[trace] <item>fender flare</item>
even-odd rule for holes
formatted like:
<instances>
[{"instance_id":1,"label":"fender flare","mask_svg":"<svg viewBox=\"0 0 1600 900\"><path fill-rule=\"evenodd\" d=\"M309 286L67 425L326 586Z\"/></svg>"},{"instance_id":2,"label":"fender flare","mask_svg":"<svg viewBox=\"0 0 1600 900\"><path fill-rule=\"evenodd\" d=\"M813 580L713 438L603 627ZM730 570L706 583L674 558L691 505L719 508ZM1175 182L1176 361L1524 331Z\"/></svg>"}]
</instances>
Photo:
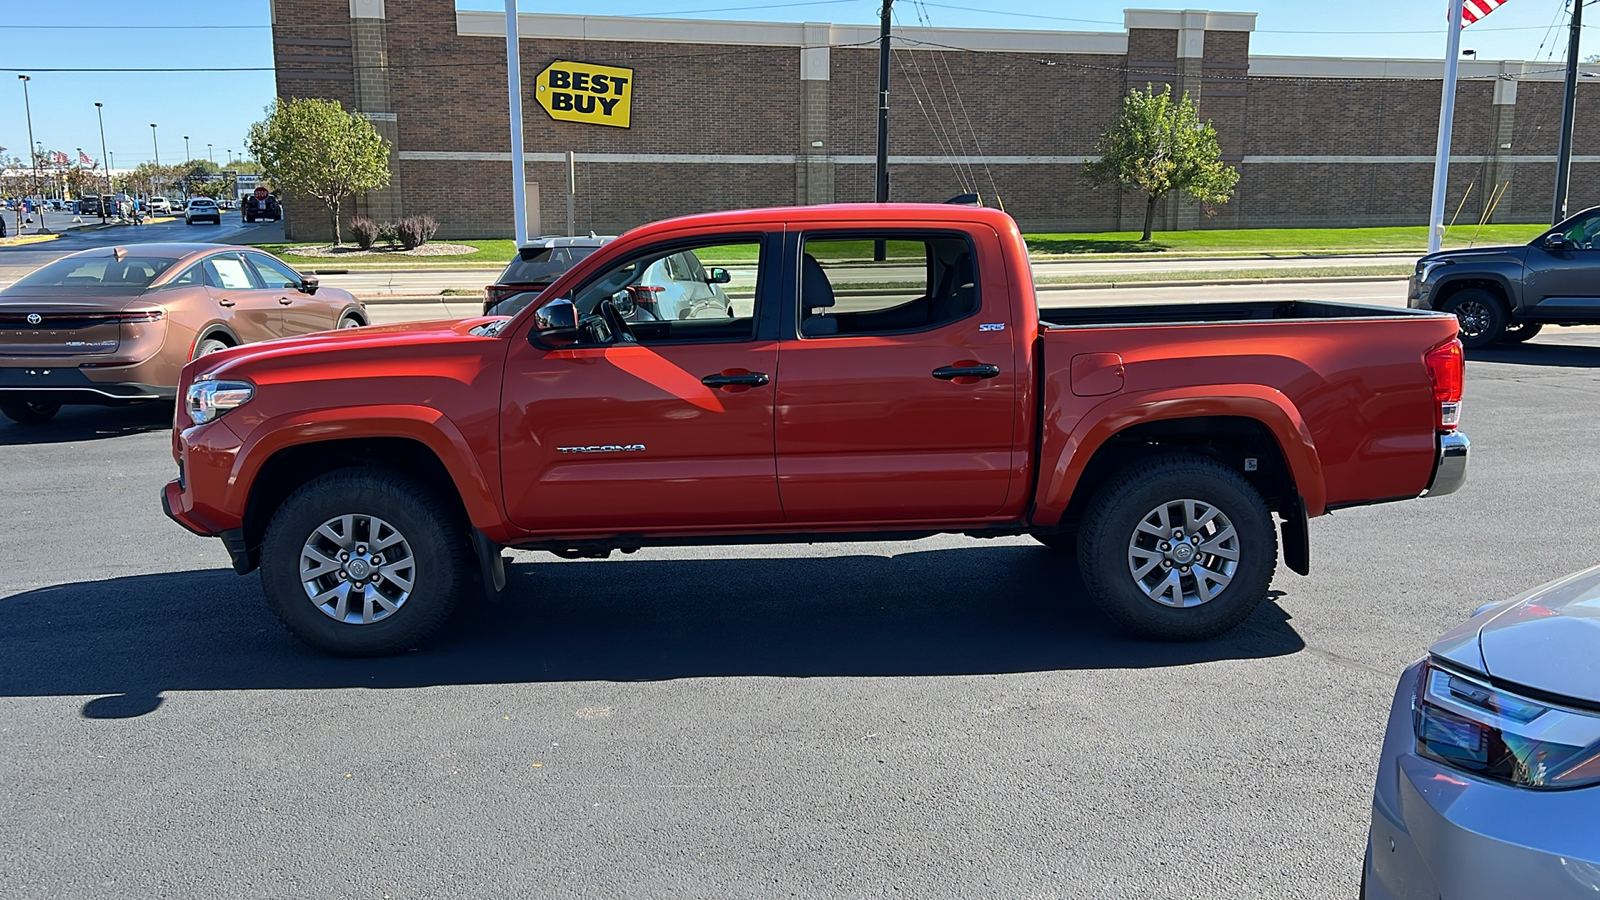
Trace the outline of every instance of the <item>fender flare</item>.
<instances>
[{"instance_id":1,"label":"fender flare","mask_svg":"<svg viewBox=\"0 0 1600 900\"><path fill-rule=\"evenodd\" d=\"M1321 515L1326 509L1326 488L1323 470L1311 433L1295 405L1277 389L1257 384L1195 385L1113 397L1084 413L1069 433L1045 436L1044 447L1059 449L1054 460L1041 460L1039 499L1034 521L1042 525L1056 525L1069 505L1088 462L1109 439L1129 427L1154 421L1217 416L1245 418L1260 422L1276 440L1309 516Z\"/></svg>"},{"instance_id":2,"label":"fender flare","mask_svg":"<svg viewBox=\"0 0 1600 900\"><path fill-rule=\"evenodd\" d=\"M341 408L293 413L263 423L251 431L262 438L244 443L236 457L229 479L235 496L229 498L228 508L246 511L251 489L264 464L278 452L291 447L328 441L369 438L395 438L415 440L431 450L445 468L473 526L492 534L503 532L503 519L488 481L470 445L453 422L440 411L421 406L396 404Z\"/></svg>"},{"instance_id":3,"label":"fender flare","mask_svg":"<svg viewBox=\"0 0 1600 900\"><path fill-rule=\"evenodd\" d=\"M1521 280L1520 274L1514 278L1507 275L1495 268L1487 268L1442 275L1432 290L1434 297L1447 287L1463 281L1484 281L1496 283L1502 292L1507 305L1507 315L1515 315L1522 305L1520 288Z\"/></svg>"}]
</instances>

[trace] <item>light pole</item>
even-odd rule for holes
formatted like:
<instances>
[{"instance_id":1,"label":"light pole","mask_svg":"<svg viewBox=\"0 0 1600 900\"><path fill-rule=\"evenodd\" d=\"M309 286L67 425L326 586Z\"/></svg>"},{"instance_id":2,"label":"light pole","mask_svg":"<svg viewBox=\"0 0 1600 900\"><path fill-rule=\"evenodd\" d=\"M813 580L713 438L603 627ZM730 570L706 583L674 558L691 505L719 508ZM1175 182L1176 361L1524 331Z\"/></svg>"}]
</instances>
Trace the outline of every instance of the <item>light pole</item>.
<instances>
[{"instance_id":1,"label":"light pole","mask_svg":"<svg viewBox=\"0 0 1600 900\"><path fill-rule=\"evenodd\" d=\"M156 132L157 126L155 123L151 123L153 148L154 150L154 161L156 169L159 170L160 166L159 155L159 149ZM153 198L156 192L156 172L152 172L150 182L150 196Z\"/></svg>"},{"instance_id":2,"label":"light pole","mask_svg":"<svg viewBox=\"0 0 1600 900\"><path fill-rule=\"evenodd\" d=\"M110 158L106 150L103 122L103 103L96 102L97 117L99 121L102 146L102 163L105 167L106 187L106 193L108 197L114 194L111 181ZM103 225L106 220L106 197L102 197L98 203Z\"/></svg>"},{"instance_id":3,"label":"light pole","mask_svg":"<svg viewBox=\"0 0 1600 900\"><path fill-rule=\"evenodd\" d=\"M213 144L209 143L207 145L208 155L208 159L214 166L214 157Z\"/></svg>"},{"instance_id":4,"label":"light pole","mask_svg":"<svg viewBox=\"0 0 1600 900\"><path fill-rule=\"evenodd\" d=\"M28 145L33 158L34 192L36 196L41 195L38 154L34 149L35 144L31 124L31 106L28 94L28 84L32 78L25 74L19 74L18 78L23 84L25 103L25 112L28 134ZM44 223L44 216L41 210L39 232L47 234L48 230ZM18 233L22 231L20 219Z\"/></svg>"},{"instance_id":5,"label":"light pole","mask_svg":"<svg viewBox=\"0 0 1600 900\"><path fill-rule=\"evenodd\" d=\"M187 166L191 159L190 152L189 135L183 136L185 144L185 156L184 165ZM183 187L183 192L186 199L189 195L189 175L185 173Z\"/></svg>"}]
</instances>

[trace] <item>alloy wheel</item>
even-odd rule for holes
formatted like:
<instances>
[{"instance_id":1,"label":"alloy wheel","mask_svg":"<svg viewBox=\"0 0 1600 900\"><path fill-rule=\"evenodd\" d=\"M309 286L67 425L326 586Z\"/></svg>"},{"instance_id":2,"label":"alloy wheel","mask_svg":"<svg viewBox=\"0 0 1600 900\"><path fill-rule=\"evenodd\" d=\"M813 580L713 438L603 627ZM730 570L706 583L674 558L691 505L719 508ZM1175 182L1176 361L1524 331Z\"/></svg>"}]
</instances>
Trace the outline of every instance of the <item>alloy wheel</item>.
<instances>
[{"instance_id":1,"label":"alloy wheel","mask_svg":"<svg viewBox=\"0 0 1600 900\"><path fill-rule=\"evenodd\" d=\"M1136 585L1148 598L1169 607L1186 608L1207 603L1228 587L1239 567L1241 538L1229 518L1214 505L1196 499L1179 499L1160 504L1141 518L1128 543L1127 558L1129 571Z\"/></svg>"},{"instance_id":2,"label":"alloy wheel","mask_svg":"<svg viewBox=\"0 0 1600 900\"><path fill-rule=\"evenodd\" d=\"M400 609L409 600L416 578L415 559L408 541L394 526L380 518L359 514L348 514L324 521L305 541L301 553L299 576L307 597L322 613L344 624L365 625L383 621Z\"/></svg>"}]
</instances>

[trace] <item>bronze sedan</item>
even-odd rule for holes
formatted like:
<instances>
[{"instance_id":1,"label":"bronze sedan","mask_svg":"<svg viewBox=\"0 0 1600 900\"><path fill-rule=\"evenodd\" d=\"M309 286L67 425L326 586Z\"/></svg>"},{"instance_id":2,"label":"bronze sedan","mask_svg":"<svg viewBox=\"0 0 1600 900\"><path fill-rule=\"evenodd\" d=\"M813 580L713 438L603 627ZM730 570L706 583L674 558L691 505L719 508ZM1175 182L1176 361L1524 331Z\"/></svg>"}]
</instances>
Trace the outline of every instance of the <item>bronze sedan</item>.
<instances>
[{"instance_id":1,"label":"bronze sedan","mask_svg":"<svg viewBox=\"0 0 1600 900\"><path fill-rule=\"evenodd\" d=\"M172 243L131 245L82 251L49 263L0 292L0 413L17 422L35 424L49 421L65 403L111 405L173 398L183 364L198 356L234 345L367 324L366 310L347 291L319 288L316 277L303 275L264 251L228 245Z\"/></svg>"}]
</instances>

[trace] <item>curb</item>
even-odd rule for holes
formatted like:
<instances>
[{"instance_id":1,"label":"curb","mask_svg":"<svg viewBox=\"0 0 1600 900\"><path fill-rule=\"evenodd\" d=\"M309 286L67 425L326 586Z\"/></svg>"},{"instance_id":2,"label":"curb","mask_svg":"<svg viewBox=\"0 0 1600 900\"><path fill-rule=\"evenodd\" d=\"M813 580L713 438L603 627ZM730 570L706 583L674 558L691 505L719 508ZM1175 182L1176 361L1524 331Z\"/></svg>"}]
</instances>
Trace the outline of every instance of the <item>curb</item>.
<instances>
[{"instance_id":1,"label":"curb","mask_svg":"<svg viewBox=\"0 0 1600 900\"><path fill-rule=\"evenodd\" d=\"M61 237L60 233L17 235L0 239L0 247L22 246L53 241Z\"/></svg>"},{"instance_id":2,"label":"curb","mask_svg":"<svg viewBox=\"0 0 1600 900\"><path fill-rule=\"evenodd\" d=\"M1405 281L1409 276L1335 276L1315 278L1296 277L1195 280L1154 280L1118 282L1053 284L1045 283L1035 285L1036 293L1071 290L1122 289L1161 287L1199 287L1229 285L1347 283Z\"/></svg>"}]
</instances>

